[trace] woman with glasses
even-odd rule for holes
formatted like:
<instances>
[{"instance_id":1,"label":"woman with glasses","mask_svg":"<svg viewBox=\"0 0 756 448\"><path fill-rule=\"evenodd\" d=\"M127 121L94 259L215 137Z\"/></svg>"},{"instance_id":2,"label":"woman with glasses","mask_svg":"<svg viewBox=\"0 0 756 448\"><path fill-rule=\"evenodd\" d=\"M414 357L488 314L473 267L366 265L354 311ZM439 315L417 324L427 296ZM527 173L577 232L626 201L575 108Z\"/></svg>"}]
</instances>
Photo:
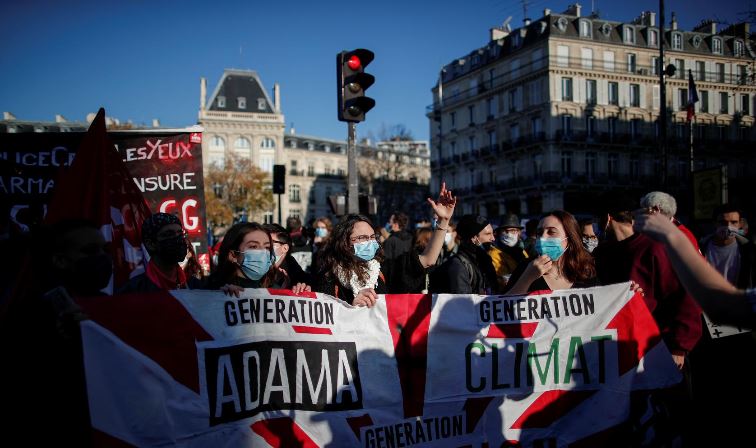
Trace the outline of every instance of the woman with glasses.
<instances>
[{"instance_id":1,"label":"woman with glasses","mask_svg":"<svg viewBox=\"0 0 756 448\"><path fill-rule=\"evenodd\" d=\"M316 278L315 291L332 295L355 306L374 306L379 294L385 294L390 290L408 293L421 291L410 291L414 284L424 284L425 269L434 265L442 249L445 234L457 200L443 184L437 201L427 199L430 205L439 218L437 228L430 242L422 254L411 251L404 256L390 261L392 263L401 263L402 268L390 270L398 273L392 278L386 278L382 272L383 253L378 240L380 236L369 219L362 215L351 214L346 216L335 226L319 257L319 273Z\"/></svg>"}]
</instances>

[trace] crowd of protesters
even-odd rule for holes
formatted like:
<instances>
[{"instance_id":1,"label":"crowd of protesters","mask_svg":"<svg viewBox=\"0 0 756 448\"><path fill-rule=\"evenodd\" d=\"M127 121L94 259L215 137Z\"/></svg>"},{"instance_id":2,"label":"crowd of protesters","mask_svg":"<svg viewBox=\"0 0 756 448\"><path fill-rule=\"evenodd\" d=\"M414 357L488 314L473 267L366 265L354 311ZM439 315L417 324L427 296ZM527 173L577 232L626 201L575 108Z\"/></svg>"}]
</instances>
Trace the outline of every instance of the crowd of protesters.
<instances>
[{"instance_id":1,"label":"crowd of protesters","mask_svg":"<svg viewBox=\"0 0 756 448\"><path fill-rule=\"evenodd\" d=\"M580 219L563 210L553 210L538 218L525 221L514 214L490 218L470 214L454 218L457 199L444 185L437 199L428 199L427 213L433 220L413 226L404 211L394 211L385 226L377 226L366 216L350 213L334 223L327 217L318 218L306 229L298 218L288 218L285 228L279 224L237 223L228 229L213 256L213 270L207 277L198 269L180 219L161 212L148 217L141 226L142 243L150 257L143 271L115 289L115 293L144 293L185 288L221 290L238 296L245 288L289 289L296 293L311 291L332 295L353 306L374 306L383 294L430 293L471 294L526 294L536 291L591 287L629 281L647 304L676 363L685 378L676 396L666 398L674 415L687 420L671 423L680 427L697 420L685 406L693 395L698 410L735 405L717 389L733 383L748 400L755 398L752 378L756 371L756 346L751 332L717 340L707 333L698 303L710 318L708 325L727 324L751 328L756 322L756 248L740 210L724 204L715 213L716 232L699 239L676 218L677 208L674 197L658 191L630 201L615 200L597 215ZM17 284L8 280L2 291L4 311L3 340L24 335L32 348L60 347L53 360L63 368L57 381L38 379L49 388L68 383L66 398L79 409L86 409L86 403L79 403L82 384L72 365L80 361L71 345L76 339L75 321L78 310L71 297L99 295L112 280L113 257L97 226L82 220L70 220L35 229L34 237L25 239L30 277L23 294L27 300L8 300L19 293ZM8 353L32 367L41 361L13 345ZM64 417L60 420L70 432L87 425L85 421ZM727 426L732 412L719 413L711 419ZM18 247L18 240L3 238L4 247ZM17 275L22 269L9 265ZM44 394L45 386L33 393Z\"/></svg>"}]
</instances>

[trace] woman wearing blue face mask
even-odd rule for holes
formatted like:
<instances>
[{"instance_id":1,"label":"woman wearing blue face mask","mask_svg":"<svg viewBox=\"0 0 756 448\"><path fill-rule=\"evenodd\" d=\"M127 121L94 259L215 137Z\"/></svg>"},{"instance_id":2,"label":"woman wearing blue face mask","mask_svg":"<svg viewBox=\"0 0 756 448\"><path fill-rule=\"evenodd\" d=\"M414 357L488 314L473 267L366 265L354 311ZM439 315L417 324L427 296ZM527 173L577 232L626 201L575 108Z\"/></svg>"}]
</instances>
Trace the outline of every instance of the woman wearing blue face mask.
<instances>
[{"instance_id":1,"label":"woman wearing blue face mask","mask_svg":"<svg viewBox=\"0 0 756 448\"><path fill-rule=\"evenodd\" d=\"M538 224L535 248L538 256L534 259L521 263L513 273L505 290L506 294L525 294L533 291L546 290L557 290L573 288L591 287L597 285L595 267L593 259L583 246L579 226L573 215L565 211L557 210L544 216Z\"/></svg>"},{"instance_id":2,"label":"woman wearing blue face mask","mask_svg":"<svg viewBox=\"0 0 756 448\"><path fill-rule=\"evenodd\" d=\"M314 289L319 292L329 294L356 306L374 306L379 295L394 291L406 293L415 292L408 289L424 280L425 270L435 264L444 243L444 236L456 204L456 198L442 185L438 201L428 200L433 210L439 217L439 225L423 253L419 255L412 250L404 256L389 260L384 260L384 255L378 239L379 235L368 218L362 215L347 215L335 226L326 244L320 253L318 260L320 270L315 279L316 284ZM386 278L382 272L383 262L392 263L390 272L397 272L392 278Z\"/></svg>"},{"instance_id":3,"label":"woman wearing blue face mask","mask_svg":"<svg viewBox=\"0 0 756 448\"><path fill-rule=\"evenodd\" d=\"M237 223L228 230L219 249L219 263L217 268L210 277L208 284L208 289L220 289L227 285L231 285L240 288L261 288L276 287L273 283L274 274L272 268L274 261L274 253L270 236L260 224L252 222Z\"/></svg>"}]
</instances>

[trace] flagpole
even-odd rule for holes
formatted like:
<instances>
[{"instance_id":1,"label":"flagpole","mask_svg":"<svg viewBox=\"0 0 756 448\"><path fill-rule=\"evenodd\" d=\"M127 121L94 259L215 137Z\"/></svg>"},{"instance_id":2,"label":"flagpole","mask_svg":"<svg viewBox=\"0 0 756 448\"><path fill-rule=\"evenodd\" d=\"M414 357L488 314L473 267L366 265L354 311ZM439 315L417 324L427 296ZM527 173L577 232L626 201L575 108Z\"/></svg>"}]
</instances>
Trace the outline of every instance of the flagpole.
<instances>
[{"instance_id":1,"label":"flagpole","mask_svg":"<svg viewBox=\"0 0 756 448\"><path fill-rule=\"evenodd\" d=\"M691 178L694 171L694 136L693 125L695 116L689 121L690 126L689 131L689 148L690 168Z\"/></svg>"}]
</instances>

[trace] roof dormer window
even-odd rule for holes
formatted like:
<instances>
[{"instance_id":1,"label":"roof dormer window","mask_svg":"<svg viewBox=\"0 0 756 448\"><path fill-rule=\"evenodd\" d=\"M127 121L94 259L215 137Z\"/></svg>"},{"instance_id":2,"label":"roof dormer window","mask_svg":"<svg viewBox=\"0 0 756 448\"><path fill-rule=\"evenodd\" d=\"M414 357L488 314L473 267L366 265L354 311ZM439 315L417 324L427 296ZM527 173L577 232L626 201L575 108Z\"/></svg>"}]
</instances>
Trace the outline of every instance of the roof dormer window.
<instances>
[{"instance_id":1,"label":"roof dormer window","mask_svg":"<svg viewBox=\"0 0 756 448\"><path fill-rule=\"evenodd\" d=\"M237 105L239 109L246 109L246 98L244 97L238 97L237 100Z\"/></svg>"},{"instance_id":2,"label":"roof dormer window","mask_svg":"<svg viewBox=\"0 0 756 448\"><path fill-rule=\"evenodd\" d=\"M589 20L585 19L580 19L579 25L580 31L580 36L583 37L588 38L592 38L592 28L591 23Z\"/></svg>"},{"instance_id":3,"label":"roof dormer window","mask_svg":"<svg viewBox=\"0 0 756 448\"><path fill-rule=\"evenodd\" d=\"M647 36L648 46L653 47L658 47L658 31L654 29L648 29L647 32Z\"/></svg>"},{"instance_id":4,"label":"roof dormer window","mask_svg":"<svg viewBox=\"0 0 756 448\"><path fill-rule=\"evenodd\" d=\"M258 98L257 101L257 109L260 110L265 110L266 108L266 100L263 98Z\"/></svg>"},{"instance_id":5,"label":"roof dormer window","mask_svg":"<svg viewBox=\"0 0 756 448\"><path fill-rule=\"evenodd\" d=\"M226 106L226 100L225 96L218 96L217 99L217 107L221 108L225 108Z\"/></svg>"},{"instance_id":6,"label":"roof dormer window","mask_svg":"<svg viewBox=\"0 0 756 448\"><path fill-rule=\"evenodd\" d=\"M739 57L743 56L744 54L744 46L743 41L739 40L735 40L734 43L733 52L734 50L734 56Z\"/></svg>"},{"instance_id":7,"label":"roof dormer window","mask_svg":"<svg viewBox=\"0 0 756 448\"><path fill-rule=\"evenodd\" d=\"M623 39L624 43L629 44L635 44L635 31L633 27L625 25L623 29Z\"/></svg>"},{"instance_id":8,"label":"roof dormer window","mask_svg":"<svg viewBox=\"0 0 756 448\"><path fill-rule=\"evenodd\" d=\"M722 54L722 39L718 37L713 37L712 40L712 53L717 54Z\"/></svg>"},{"instance_id":9,"label":"roof dormer window","mask_svg":"<svg viewBox=\"0 0 756 448\"><path fill-rule=\"evenodd\" d=\"M672 48L676 50L682 50L682 34L678 32L673 32L672 35Z\"/></svg>"}]
</instances>

